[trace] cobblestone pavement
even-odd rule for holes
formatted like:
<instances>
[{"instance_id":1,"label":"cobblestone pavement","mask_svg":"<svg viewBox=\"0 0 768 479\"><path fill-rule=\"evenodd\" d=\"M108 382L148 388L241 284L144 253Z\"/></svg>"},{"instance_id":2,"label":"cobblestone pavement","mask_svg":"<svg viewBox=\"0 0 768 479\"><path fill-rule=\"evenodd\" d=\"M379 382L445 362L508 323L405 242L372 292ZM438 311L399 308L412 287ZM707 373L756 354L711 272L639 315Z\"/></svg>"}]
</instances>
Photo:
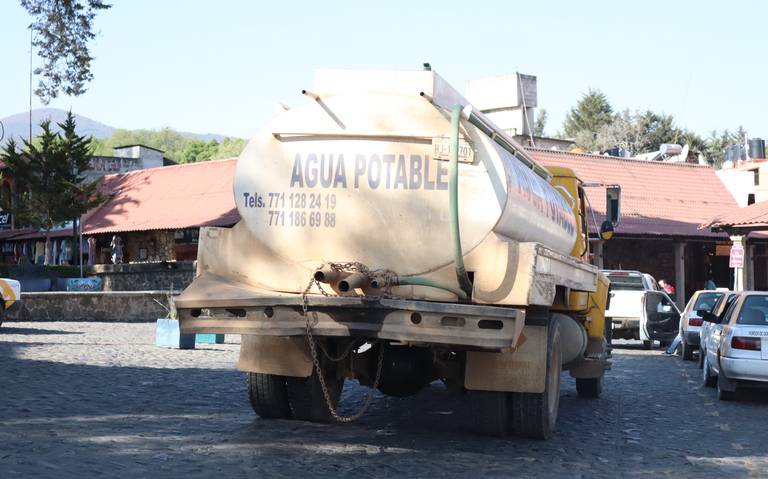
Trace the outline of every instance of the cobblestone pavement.
<instances>
[{"instance_id":1,"label":"cobblestone pavement","mask_svg":"<svg viewBox=\"0 0 768 479\"><path fill-rule=\"evenodd\" d=\"M164 350L153 346L154 324L67 323L8 323L0 328L0 478L30 477L285 477L304 476L361 477L686 477L768 477L768 392L747 392L736 402L718 402L714 390L699 388L699 370L695 364L629 343L614 349L614 362L601 400L577 399L574 382L564 374L557 435L549 441L487 439L467 432L466 397L450 394L437 383L414 398L396 399L377 396L369 414L352 425L332 425L258 419L247 402L244 375L235 370L238 344L204 345L193 351ZM343 404L348 413L360 405L367 390L354 384L344 388Z\"/></svg>"}]
</instances>

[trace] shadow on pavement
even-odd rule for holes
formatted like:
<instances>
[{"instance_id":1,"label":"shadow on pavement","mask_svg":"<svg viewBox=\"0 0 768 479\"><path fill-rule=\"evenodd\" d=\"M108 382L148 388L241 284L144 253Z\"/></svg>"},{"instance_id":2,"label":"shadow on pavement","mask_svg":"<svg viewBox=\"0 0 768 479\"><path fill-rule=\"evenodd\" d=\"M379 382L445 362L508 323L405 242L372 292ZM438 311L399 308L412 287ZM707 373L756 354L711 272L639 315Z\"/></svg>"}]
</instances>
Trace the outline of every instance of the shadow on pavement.
<instances>
[{"instance_id":1,"label":"shadow on pavement","mask_svg":"<svg viewBox=\"0 0 768 479\"><path fill-rule=\"evenodd\" d=\"M0 334L8 334L31 335L53 335L64 334L62 335L84 334L83 332L75 331L54 330L38 328L22 328L9 326L5 325L0 328Z\"/></svg>"},{"instance_id":2,"label":"shadow on pavement","mask_svg":"<svg viewBox=\"0 0 768 479\"><path fill-rule=\"evenodd\" d=\"M669 424L688 424L702 412L690 406L692 400L702 400L679 382L680 370L670 362L646 361L620 353L606 382L604 397L595 401L577 398L574 381L563 374L558 433L549 441L486 438L469 433L470 416L466 395L449 393L442 385L433 385L411 399L377 396L368 414L354 424L342 425L259 419L249 408L243 374L234 370L197 367L129 367L76 364L14 357L13 349L30 343L0 343L0 477L60 476L76 472L84 478L106 474L124 477L213 477L310 476L472 477L522 475L545 477L617 477L633 471L662 476L686 466L677 477L695 476L708 471L719 474L746 475L743 466L712 463L701 467L686 463L687 450L706 458L728 457L745 458L768 453L762 441L742 450L730 450L730 444L739 438L762 437L765 425L744 419L755 404L716 405L722 413L711 425L730 424L729 431L708 437L705 431L686 432ZM344 388L342 414L352 414L363 403L367 390L353 382ZM633 454L649 458L641 464L631 463ZM688 444L706 435L711 444ZM637 430L627 423L637 414ZM670 384L679 384L680 390L670 391ZM721 411L736 410L733 418ZM643 382L651 370L651 382ZM674 401L663 399L671 393ZM678 449L669 449L670 440Z\"/></svg>"}]
</instances>

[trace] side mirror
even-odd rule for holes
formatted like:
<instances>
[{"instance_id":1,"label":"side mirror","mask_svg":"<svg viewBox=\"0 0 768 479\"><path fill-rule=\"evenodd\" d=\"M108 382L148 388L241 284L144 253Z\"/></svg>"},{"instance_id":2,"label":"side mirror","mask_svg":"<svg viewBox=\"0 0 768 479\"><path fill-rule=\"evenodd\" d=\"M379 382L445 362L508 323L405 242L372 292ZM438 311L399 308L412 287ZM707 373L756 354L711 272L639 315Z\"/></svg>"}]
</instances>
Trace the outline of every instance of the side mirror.
<instances>
[{"instance_id":1,"label":"side mirror","mask_svg":"<svg viewBox=\"0 0 768 479\"><path fill-rule=\"evenodd\" d=\"M614 228L612 222L607 220L601 224L600 231L600 236L602 240L609 240L613 237L614 233Z\"/></svg>"},{"instance_id":2,"label":"side mirror","mask_svg":"<svg viewBox=\"0 0 768 479\"><path fill-rule=\"evenodd\" d=\"M614 226L619 224L620 220L621 187L617 185L606 186L606 219L611 222Z\"/></svg>"},{"instance_id":3,"label":"side mirror","mask_svg":"<svg viewBox=\"0 0 768 479\"><path fill-rule=\"evenodd\" d=\"M697 310L697 315L704 321L712 323L717 323L718 319L716 315L711 312L704 310Z\"/></svg>"}]
</instances>

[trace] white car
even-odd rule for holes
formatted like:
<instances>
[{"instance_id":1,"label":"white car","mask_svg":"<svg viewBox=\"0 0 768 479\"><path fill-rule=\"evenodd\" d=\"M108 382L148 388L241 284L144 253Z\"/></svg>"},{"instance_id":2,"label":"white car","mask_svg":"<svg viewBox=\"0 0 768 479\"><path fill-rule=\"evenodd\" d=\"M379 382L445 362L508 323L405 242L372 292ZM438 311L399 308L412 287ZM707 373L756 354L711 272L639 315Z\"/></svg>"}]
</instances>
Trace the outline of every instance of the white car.
<instances>
[{"instance_id":1,"label":"white car","mask_svg":"<svg viewBox=\"0 0 768 479\"><path fill-rule=\"evenodd\" d=\"M716 386L720 400L732 400L735 392L739 387L768 387L768 292L757 292L751 291L737 294L719 324L714 322L718 319L712 314L703 313L703 319L715 324L708 336L703 359L703 384L709 387Z\"/></svg>"},{"instance_id":2,"label":"white car","mask_svg":"<svg viewBox=\"0 0 768 479\"><path fill-rule=\"evenodd\" d=\"M682 358L685 360L693 360L693 352L700 346L700 332L704 322L700 315L700 311L711 313L728 292L727 288L721 290L701 290L694 293L682 313L680 323L679 334L682 339L681 346Z\"/></svg>"},{"instance_id":3,"label":"white car","mask_svg":"<svg viewBox=\"0 0 768 479\"><path fill-rule=\"evenodd\" d=\"M2 303L0 303L0 328L5 316L5 312L11 308L21 300L21 289L19 281L11 279L0 278L0 295L2 298Z\"/></svg>"},{"instance_id":4,"label":"white car","mask_svg":"<svg viewBox=\"0 0 768 479\"><path fill-rule=\"evenodd\" d=\"M623 270L602 270L611 282L610 287L611 296L608 308L605 313L606 319L610 321L611 326L610 337L621 339L643 339L646 347L650 347L650 339L641 333L640 323L643 316L644 294L648 291L661 291L656 281L651 275L637 271Z\"/></svg>"}]
</instances>

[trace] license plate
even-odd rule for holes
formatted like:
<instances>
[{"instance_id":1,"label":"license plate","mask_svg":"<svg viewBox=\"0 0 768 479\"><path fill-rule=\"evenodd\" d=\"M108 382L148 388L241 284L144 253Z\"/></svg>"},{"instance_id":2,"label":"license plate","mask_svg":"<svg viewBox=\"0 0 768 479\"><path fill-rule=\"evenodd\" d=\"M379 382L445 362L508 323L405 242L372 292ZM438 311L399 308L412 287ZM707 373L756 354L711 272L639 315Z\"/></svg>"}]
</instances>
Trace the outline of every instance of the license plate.
<instances>
[{"instance_id":1,"label":"license plate","mask_svg":"<svg viewBox=\"0 0 768 479\"><path fill-rule=\"evenodd\" d=\"M768 338L764 337L762 338L761 339L761 359L768 360Z\"/></svg>"},{"instance_id":2,"label":"license plate","mask_svg":"<svg viewBox=\"0 0 768 479\"><path fill-rule=\"evenodd\" d=\"M439 137L432 139L433 151L433 158L437 160L442 160L446 161L450 159L450 138L443 138ZM459 141L458 156L458 161L464 163L474 163L474 152L472 146L467 141L460 139Z\"/></svg>"}]
</instances>

